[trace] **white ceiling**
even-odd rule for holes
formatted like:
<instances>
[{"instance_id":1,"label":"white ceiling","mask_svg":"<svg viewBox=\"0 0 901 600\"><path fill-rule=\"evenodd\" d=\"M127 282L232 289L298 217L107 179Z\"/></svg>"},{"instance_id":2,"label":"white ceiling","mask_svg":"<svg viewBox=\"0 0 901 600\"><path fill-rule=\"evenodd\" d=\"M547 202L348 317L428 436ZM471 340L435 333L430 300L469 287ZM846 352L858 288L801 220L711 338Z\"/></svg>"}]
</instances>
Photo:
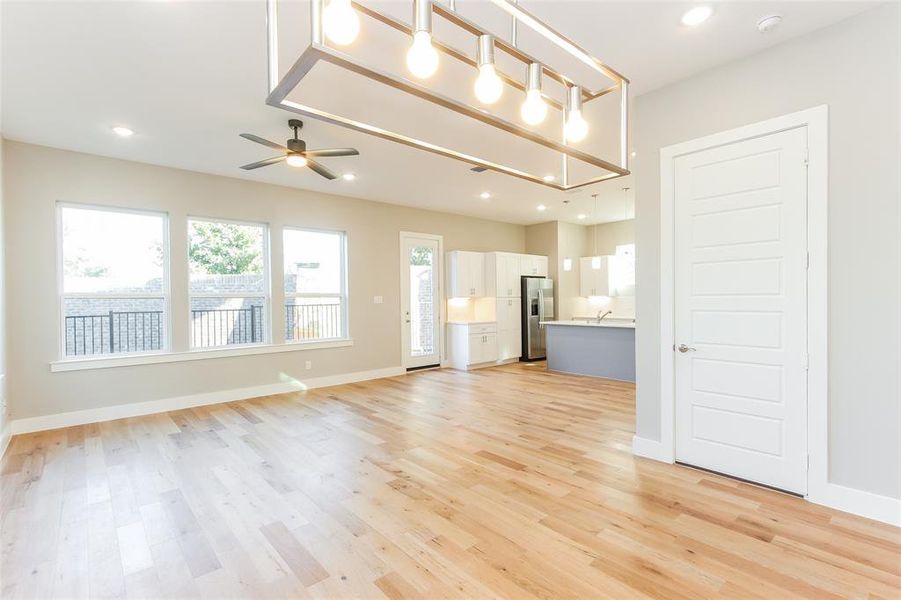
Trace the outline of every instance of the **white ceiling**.
<instances>
[{"instance_id":1,"label":"white ceiling","mask_svg":"<svg viewBox=\"0 0 901 600\"><path fill-rule=\"evenodd\" d=\"M322 159L334 171L356 173L356 181L326 181L308 170L294 170L282 164L248 173L237 166L274 155L272 151L238 138L238 132L251 132L276 141L287 139L289 113L266 106L265 0L184 2L180 1L29 2L2 1L2 135L7 138L90 153L289 186L525 224L557 219L576 222L579 212L588 215L585 223L615 221L634 216L630 176L566 194L495 173L472 174L468 165L309 119L302 134L312 147L355 146L362 152L360 157ZM679 17L693 2L623 2L519 0L523 6L631 79L636 95L833 23L873 6L876 2L718 2L712 19L694 30L680 26ZM386 123L460 145L463 149L558 174L560 157L544 151L536 151L469 120L375 84L317 67L298 91L304 101L320 100L319 108L387 119ZM380 61L395 65L401 75L406 40L365 21L359 51L371 44L380 49ZM530 32L521 30L521 45L547 62L598 87L583 68ZM506 38L510 21L486 0L459 0L460 13ZM586 151L607 151L617 134L603 117L611 107L599 102ZM454 77L466 74L444 57L437 85L459 89L460 99L470 100L471 78L461 81ZM371 3L403 20L409 19L411 0ZM754 25L762 15L783 14L782 26L762 36ZM292 25L305 22L306 3L294 2L282 15L298 11ZM519 100L508 88L501 111L512 116ZM137 132L126 140L111 134L110 127L122 124ZM302 26L285 37L301 48ZM637 147L636 166L645 159ZM491 199L480 199L482 191L491 191Z\"/></svg>"}]
</instances>

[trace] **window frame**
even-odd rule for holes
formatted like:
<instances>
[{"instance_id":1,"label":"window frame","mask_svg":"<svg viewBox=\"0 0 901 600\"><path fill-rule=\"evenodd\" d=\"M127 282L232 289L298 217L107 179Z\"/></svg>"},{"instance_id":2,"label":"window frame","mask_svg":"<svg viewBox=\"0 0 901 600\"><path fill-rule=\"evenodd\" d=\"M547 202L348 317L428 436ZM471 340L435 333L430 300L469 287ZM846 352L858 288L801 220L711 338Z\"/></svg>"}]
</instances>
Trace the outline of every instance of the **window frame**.
<instances>
[{"instance_id":1,"label":"window frame","mask_svg":"<svg viewBox=\"0 0 901 600\"><path fill-rule=\"evenodd\" d=\"M188 352L206 352L244 348L251 348L271 345L273 337L272 306L270 233L271 229L270 223L263 221L254 221L215 217L199 216L187 214L185 218L185 254L187 303L186 324L188 336ZM191 264L190 260L191 234L191 223L196 221L246 226L263 228L262 242L263 268L263 292L259 294L253 293L208 293L196 294L191 291ZM192 342L191 302L193 298L257 298L263 296L263 307L262 314L265 326L261 326L262 338L261 342L238 344L228 344L215 346L195 347Z\"/></svg>"},{"instance_id":2,"label":"window frame","mask_svg":"<svg viewBox=\"0 0 901 600\"><path fill-rule=\"evenodd\" d=\"M170 276L171 270L170 217L167 211L98 204L63 201L56 201L56 266L57 286L58 342L59 362L65 362L155 355L171 353L173 347L172 332L171 289ZM114 294L98 292L65 293L65 270L63 212L66 208L102 212L160 217L162 221L162 293L124 293ZM87 356L66 356L66 345L65 302L67 298L78 299L92 299L160 298L163 302L165 336L165 343L157 350L112 353Z\"/></svg>"},{"instance_id":3,"label":"window frame","mask_svg":"<svg viewBox=\"0 0 901 600\"><path fill-rule=\"evenodd\" d=\"M281 260L283 296L287 308L287 300L291 298L330 298L338 296L339 300L342 333L339 337L310 340L288 340L286 335L284 342L287 345L293 345L314 344L333 341L347 340L351 339L349 315L348 248L348 235L346 230L308 227L285 225L282 229L282 255ZM285 234L290 231L294 231L314 233L335 234L340 237L340 288L340 293L320 293L288 292L284 290L284 278L286 269Z\"/></svg>"}]
</instances>

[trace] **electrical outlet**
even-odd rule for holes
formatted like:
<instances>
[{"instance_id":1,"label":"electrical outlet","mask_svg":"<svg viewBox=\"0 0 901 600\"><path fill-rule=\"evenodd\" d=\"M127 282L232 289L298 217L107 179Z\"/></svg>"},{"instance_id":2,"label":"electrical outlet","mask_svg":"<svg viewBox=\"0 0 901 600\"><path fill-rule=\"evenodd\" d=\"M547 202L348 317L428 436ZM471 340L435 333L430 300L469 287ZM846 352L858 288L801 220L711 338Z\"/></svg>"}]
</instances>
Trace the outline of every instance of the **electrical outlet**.
<instances>
[{"instance_id":1,"label":"electrical outlet","mask_svg":"<svg viewBox=\"0 0 901 600\"><path fill-rule=\"evenodd\" d=\"M376 304L382 304L383 302L383 296L374 296L373 299L373 303Z\"/></svg>"},{"instance_id":2,"label":"electrical outlet","mask_svg":"<svg viewBox=\"0 0 901 600\"><path fill-rule=\"evenodd\" d=\"M312 361L308 360L305 363L305 367L308 371L309 370L312 368Z\"/></svg>"}]
</instances>

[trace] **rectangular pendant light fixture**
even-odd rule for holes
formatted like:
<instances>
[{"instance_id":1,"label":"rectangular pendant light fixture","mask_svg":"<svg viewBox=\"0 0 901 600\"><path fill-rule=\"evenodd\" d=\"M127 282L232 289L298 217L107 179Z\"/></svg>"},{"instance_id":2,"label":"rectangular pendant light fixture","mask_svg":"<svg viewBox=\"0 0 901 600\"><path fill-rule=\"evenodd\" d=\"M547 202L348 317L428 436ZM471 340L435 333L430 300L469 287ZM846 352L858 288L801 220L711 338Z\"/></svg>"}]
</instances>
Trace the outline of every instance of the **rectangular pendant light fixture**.
<instances>
[{"instance_id":1,"label":"rectangular pendant light fixture","mask_svg":"<svg viewBox=\"0 0 901 600\"><path fill-rule=\"evenodd\" d=\"M539 69L524 81L497 70L496 75L503 84L525 94L543 75L560 83L567 91L567 97L558 101L545 97L548 106L569 113L574 105L581 105L612 92L620 92L620 154L618 161L608 160L569 146L563 136L557 140L494 115L481 108L456 100L409 79L366 64L360 60L328 45L323 29L323 0L311 0L311 42L281 78L279 78L278 32L278 0L267 0L268 93L267 104L309 117L467 163L483 170L493 170L551 188L565 191L629 174L628 133L628 80L613 69L600 61L523 9L513 0L489 0L510 14L515 23L521 23L546 38L600 75L615 82L612 86L597 90L591 90L529 55L514 45L496 37L481 38L492 34L457 14L451 7L433 0L417 0L414 5L416 21L413 27L355 1L349 3L360 16L372 19L412 37L417 30L431 29L431 16L439 17L476 38L492 39L492 51L502 52L522 63L527 73ZM296 102L287 98L319 61L332 64L381 84L386 85L544 147L560 153L562 160L562 179L547 179L544 173L533 173L388 130ZM569 182L569 159L580 161L604 172L579 182ZM441 54L476 68L479 62L471 56L433 38L432 46ZM427 21L423 4L431 8Z\"/></svg>"}]
</instances>

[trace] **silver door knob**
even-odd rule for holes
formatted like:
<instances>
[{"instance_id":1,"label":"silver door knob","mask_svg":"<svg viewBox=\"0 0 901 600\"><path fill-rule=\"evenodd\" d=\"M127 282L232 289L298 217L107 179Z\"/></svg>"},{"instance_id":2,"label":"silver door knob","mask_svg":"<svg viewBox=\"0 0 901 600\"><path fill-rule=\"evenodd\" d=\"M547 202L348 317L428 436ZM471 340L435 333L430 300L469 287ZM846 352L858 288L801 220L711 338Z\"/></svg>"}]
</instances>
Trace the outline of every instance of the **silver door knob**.
<instances>
[{"instance_id":1,"label":"silver door knob","mask_svg":"<svg viewBox=\"0 0 901 600\"><path fill-rule=\"evenodd\" d=\"M696 351L696 349L692 347L690 347L684 344L680 344L678 347L679 352L684 353L686 353L690 351Z\"/></svg>"}]
</instances>

